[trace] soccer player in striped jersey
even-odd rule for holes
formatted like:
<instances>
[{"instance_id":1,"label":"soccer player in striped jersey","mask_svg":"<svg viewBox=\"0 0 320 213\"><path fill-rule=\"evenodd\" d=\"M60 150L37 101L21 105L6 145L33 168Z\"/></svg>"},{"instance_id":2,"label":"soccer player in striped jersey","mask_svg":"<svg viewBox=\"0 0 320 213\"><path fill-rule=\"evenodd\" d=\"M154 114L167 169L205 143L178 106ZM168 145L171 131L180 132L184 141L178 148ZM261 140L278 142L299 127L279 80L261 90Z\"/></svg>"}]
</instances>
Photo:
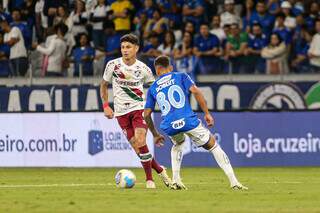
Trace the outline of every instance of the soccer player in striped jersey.
<instances>
[{"instance_id":1,"label":"soccer player in striped jersey","mask_svg":"<svg viewBox=\"0 0 320 213\"><path fill-rule=\"evenodd\" d=\"M136 55L139 49L139 40L134 34L126 34L120 39L122 57L109 61L106 66L100 88L101 97L103 102L104 115L111 120L115 116L126 137L139 157L146 175L146 188L155 188L155 184L152 175L152 167L157 172L167 186L171 185L171 180L168 176L165 169L161 166L157 162L149 151L146 141L147 126L143 118L143 111L145 102L144 97L143 85L154 83L154 78L151 69L142 62L137 59ZM112 83L114 102L114 110L109 106L108 99L108 85Z\"/></svg>"},{"instance_id":2,"label":"soccer player in striped jersey","mask_svg":"<svg viewBox=\"0 0 320 213\"><path fill-rule=\"evenodd\" d=\"M188 75L184 73L179 73L171 72L173 69L170 63L169 57L165 56L160 56L155 60L154 64L158 78L149 88L144 112L145 120L154 137L155 141L159 145L163 145L164 138L156 129L152 120L151 115L156 103L159 105L163 120L160 125L160 127L170 138L174 145L173 146L171 152L171 156L173 176L173 189L187 189L180 179L180 170L182 158L182 145L185 140L185 135L188 135L197 146L202 147L210 152L214 157L219 165L225 173L229 180L231 188L236 189L248 189L237 180L227 155L216 142L215 139L208 129L203 126L201 122L191 108L189 100L190 93L194 95L202 110L205 114L204 119L209 127L213 126L214 121L212 116L210 114L203 95Z\"/></svg>"}]
</instances>

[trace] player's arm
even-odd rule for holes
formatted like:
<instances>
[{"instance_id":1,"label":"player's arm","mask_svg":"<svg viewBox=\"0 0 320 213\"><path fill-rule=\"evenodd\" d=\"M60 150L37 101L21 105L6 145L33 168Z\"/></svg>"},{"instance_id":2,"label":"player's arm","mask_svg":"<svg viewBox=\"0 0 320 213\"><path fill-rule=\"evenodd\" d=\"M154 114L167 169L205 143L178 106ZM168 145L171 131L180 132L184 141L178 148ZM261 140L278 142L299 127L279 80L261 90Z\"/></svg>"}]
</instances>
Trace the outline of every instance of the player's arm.
<instances>
[{"instance_id":1,"label":"player's arm","mask_svg":"<svg viewBox=\"0 0 320 213\"><path fill-rule=\"evenodd\" d=\"M153 120L151 116L152 112L152 109L148 108L145 108L144 113L144 118L146 122L149 129L153 135L155 144L158 146L162 146L164 141L164 136L160 134L154 125L154 124Z\"/></svg>"},{"instance_id":2,"label":"player's arm","mask_svg":"<svg viewBox=\"0 0 320 213\"><path fill-rule=\"evenodd\" d=\"M201 91L196 85L192 85L189 89L192 94L193 94L199 105L201 109L205 114L205 116L204 117L206 122L209 127L213 126L214 122L214 120L210 113L208 108L207 105L206 101Z\"/></svg>"},{"instance_id":3,"label":"player's arm","mask_svg":"<svg viewBox=\"0 0 320 213\"><path fill-rule=\"evenodd\" d=\"M107 118L112 119L114 114L113 111L109 105L108 98L108 82L104 80L103 79L100 85L100 93L103 105L104 114Z\"/></svg>"},{"instance_id":4,"label":"player's arm","mask_svg":"<svg viewBox=\"0 0 320 213\"><path fill-rule=\"evenodd\" d=\"M114 115L113 111L109 105L108 98L108 88L109 82L111 82L113 70L114 68L114 63L107 62L109 63L107 64L104 72L103 79L100 85L100 95L102 100L103 106L104 114L107 118L112 119Z\"/></svg>"}]
</instances>

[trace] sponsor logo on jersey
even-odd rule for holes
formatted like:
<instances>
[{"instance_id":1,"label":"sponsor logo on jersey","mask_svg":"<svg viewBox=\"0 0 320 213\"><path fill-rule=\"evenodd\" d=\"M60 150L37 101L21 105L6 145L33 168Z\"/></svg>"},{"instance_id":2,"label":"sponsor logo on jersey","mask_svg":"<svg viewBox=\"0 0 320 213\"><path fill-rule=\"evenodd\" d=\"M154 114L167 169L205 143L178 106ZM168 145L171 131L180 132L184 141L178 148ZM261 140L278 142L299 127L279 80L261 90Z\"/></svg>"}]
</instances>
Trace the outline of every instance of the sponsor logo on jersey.
<instances>
[{"instance_id":1,"label":"sponsor logo on jersey","mask_svg":"<svg viewBox=\"0 0 320 213\"><path fill-rule=\"evenodd\" d=\"M158 92L163 89L174 84L175 80L173 79L166 81L161 84L158 83L159 86L156 88L157 93Z\"/></svg>"},{"instance_id":2,"label":"sponsor logo on jersey","mask_svg":"<svg viewBox=\"0 0 320 213\"><path fill-rule=\"evenodd\" d=\"M173 129L180 129L184 127L186 123L185 124L184 118L171 122L171 124Z\"/></svg>"},{"instance_id":3,"label":"sponsor logo on jersey","mask_svg":"<svg viewBox=\"0 0 320 213\"><path fill-rule=\"evenodd\" d=\"M173 75L168 75L158 80L157 83L159 85L164 83L170 80L172 76Z\"/></svg>"},{"instance_id":4,"label":"sponsor logo on jersey","mask_svg":"<svg viewBox=\"0 0 320 213\"><path fill-rule=\"evenodd\" d=\"M286 83L271 83L260 89L255 95L250 104L251 109L306 109L306 104L303 95L299 88L298 88L292 84Z\"/></svg>"}]
</instances>

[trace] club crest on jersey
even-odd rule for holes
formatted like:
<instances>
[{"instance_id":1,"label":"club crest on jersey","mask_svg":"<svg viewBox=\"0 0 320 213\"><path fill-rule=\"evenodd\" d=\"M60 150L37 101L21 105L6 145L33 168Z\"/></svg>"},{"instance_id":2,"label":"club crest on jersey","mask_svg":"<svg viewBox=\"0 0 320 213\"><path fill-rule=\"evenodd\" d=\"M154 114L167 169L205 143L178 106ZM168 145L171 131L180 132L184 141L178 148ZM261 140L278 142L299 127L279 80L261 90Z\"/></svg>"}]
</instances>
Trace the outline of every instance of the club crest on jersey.
<instances>
[{"instance_id":1,"label":"club crest on jersey","mask_svg":"<svg viewBox=\"0 0 320 213\"><path fill-rule=\"evenodd\" d=\"M134 73L135 77L139 78L140 76L141 78L141 70L135 70Z\"/></svg>"},{"instance_id":2,"label":"club crest on jersey","mask_svg":"<svg viewBox=\"0 0 320 213\"><path fill-rule=\"evenodd\" d=\"M171 124L173 129L180 129L184 127L186 123L185 124L184 118L171 122Z\"/></svg>"}]
</instances>

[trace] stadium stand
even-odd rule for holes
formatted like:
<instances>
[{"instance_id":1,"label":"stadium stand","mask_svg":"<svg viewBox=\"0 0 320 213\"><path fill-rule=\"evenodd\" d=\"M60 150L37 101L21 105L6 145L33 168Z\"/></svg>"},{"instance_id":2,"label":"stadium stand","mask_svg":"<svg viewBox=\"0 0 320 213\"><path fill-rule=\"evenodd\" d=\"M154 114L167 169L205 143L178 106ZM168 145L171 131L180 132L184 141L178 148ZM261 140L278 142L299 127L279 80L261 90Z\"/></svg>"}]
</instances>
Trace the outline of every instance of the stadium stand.
<instances>
[{"instance_id":1,"label":"stadium stand","mask_svg":"<svg viewBox=\"0 0 320 213\"><path fill-rule=\"evenodd\" d=\"M242 0L179 0L175 1L165 0L27 0L16 0L6 1L2 0L0 4L1 31L0 36L0 77L28 76L37 77L50 76L48 69L48 59L51 52L38 51L39 46L48 49L57 38L55 28L63 24L69 28L62 41L67 46L64 60L56 63L62 63L61 77L86 76L101 76L105 64L110 60L120 55L119 44L120 36L128 32L133 32L141 38L140 59L150 66L154 58L161 54L165 54L173 58L176 71L189 73L193 77L202 75L223 74L270 74L315 73L319 72L320 48L319 34L320 30L319 14L320 10L319 1L307 0ZM25 48L30 67L26 66L24 53Z\"/></svg>"}]
</instances>

